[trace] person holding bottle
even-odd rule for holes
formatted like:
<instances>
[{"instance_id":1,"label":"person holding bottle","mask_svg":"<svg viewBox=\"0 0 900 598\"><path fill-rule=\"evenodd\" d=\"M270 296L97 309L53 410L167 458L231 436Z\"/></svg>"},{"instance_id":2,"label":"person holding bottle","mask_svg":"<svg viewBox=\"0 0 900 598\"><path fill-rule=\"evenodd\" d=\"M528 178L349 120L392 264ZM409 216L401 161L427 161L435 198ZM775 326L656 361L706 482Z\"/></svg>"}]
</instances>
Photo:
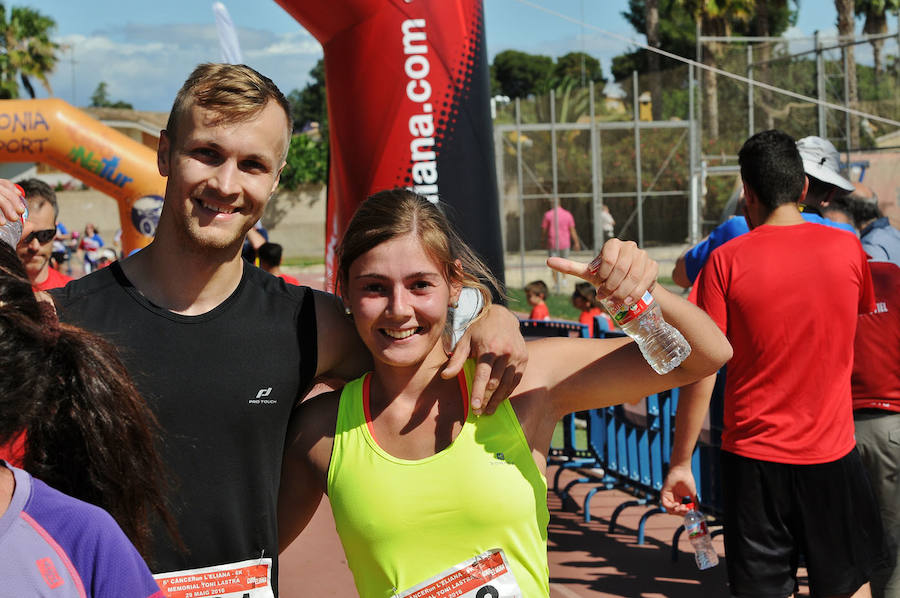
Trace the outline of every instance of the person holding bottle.
<instances>
[{"instance_id":1,"label":"person holding bottle","mask_svg":"<svg viewBox=\"0 0 900 598\"><path fill-rule=\"evenodd\" d=\"M689 357L665 376L655 374L632 339L544 338L527 343L530 361L509 400L492 415L479 416L467 408L474 364L471 360L455 380L442 378L447 348L445 332L448 314L463 287L478 287L487 303L492 295L482 282L495 280L451 227L438 206L404 188L378 192L358 207L338 248L338 289L354 326L373 357L374 370L337 391L305 401L294 414L285 455L279 504L280 544L285 548L305 525L325 492L361 598L411 595L469 567L490 569L490 578L473 584L488 584L503 595L548 596L546 458L555 423L566 413L632 401L713 373L732 355L727 341L710 319L692 304L654 284L659 266L632 242L609 240L592 266L556 257L547 260L550 267L586 280L614 302L631 305L651 289L667 320L681 331L694 348Z\"/></svg>"},{"instance_id":2,"label":"person holding bottle","mask_svg":"<svg viewBox=\"0 0 900 598\"><path fill-rule=\"evenodd\" d=\"M727 365L721 459L726 562L732 596L787 596L795 590L798 554L803 554L813 596L848 596L864 585L884 558L882 528L877 504L855 444L851 397L852 355L858 316L874 310L872 280L866 256L855 234L805 221L799 209L809 185L795 140L781 131L767 130L749 138L738 153L745 200L744 212L751 231L719 247L701 271L690 298L712 317L734 346L734 356ZM663 508L684 516L682 497L697 495L689 463L716 379L712 375L680 392L670 469L661 494Z\"/></svg>"}]
</instances>

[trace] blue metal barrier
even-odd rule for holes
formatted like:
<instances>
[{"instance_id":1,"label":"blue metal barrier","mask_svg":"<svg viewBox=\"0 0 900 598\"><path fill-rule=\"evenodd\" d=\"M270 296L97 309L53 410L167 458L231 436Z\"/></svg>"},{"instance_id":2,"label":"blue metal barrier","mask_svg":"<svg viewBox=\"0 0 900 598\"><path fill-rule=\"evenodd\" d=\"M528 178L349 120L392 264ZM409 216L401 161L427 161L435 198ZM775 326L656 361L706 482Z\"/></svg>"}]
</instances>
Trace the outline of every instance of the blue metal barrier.
<instances>
[{"instance_id":1,"label":"blue metal barrier","mask_svg":"<svg viewBox=\"0 0 900 598\"><path fill-rule=\"evenodd\" d=\"M634 496L616 506L610 518L608 532L614 533L620 515L625 509L635 506L650 507L641 515L637 532L637 544L644 544L647 521L654 515L666 512L659 504L661 490L669 467L679 392L678 388L645 397L636 407L620 405L582 412L587 420L587 447L577 447L575 441L575 413L562 418L563 432L563 446L551 446L547 465L558 465L552 488L565 501L571 501L570 490L577 484L589 483L595 485L587 492L582 505L585 522L591 522L590 504L592 497L600 491L618 489ZM722 424L722 399L724 391L725 373L723 368L719 372L710 406L710 424L708 435L699 442L692 456L692 470L696 483L700 509L709 516L713 536L721 534L722 500L719 465ZM555 336L588 337L586 325L567 321L546 321L522 320L519 325L525 339ZM594 318L595 338L611 338L625 336L623 332L604 330L601 318ZM562 471L575 469L579 475L560 490L559 483ZM678 560L678 544L683 528L679 527L674 533L672 541L672 561Z\"/></svg>"}]
</instances>

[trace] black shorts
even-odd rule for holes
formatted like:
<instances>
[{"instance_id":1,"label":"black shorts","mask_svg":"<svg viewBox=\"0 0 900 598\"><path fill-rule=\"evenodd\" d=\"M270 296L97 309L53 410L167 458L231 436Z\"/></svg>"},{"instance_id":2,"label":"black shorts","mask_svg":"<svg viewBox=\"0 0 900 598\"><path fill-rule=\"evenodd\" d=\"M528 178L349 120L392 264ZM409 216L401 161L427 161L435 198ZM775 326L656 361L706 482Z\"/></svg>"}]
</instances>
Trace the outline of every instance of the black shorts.
<instances>
[{"instance_id":1,"label":"black shorts","mask_svg":"<svg viewBox=\"0 0 900 598\"><path fill-rule=\"evenodd\" d=\"M792 465L756 460L721 451L726 562L731 594L740 597L786 597L794 591L799 557L803 554L812 596L827 596L853 592L866 582L885 557L881 520L876 500L858 453L855 448L844 457L829 463L810 465Z\"/></svg>"}]
</instances>

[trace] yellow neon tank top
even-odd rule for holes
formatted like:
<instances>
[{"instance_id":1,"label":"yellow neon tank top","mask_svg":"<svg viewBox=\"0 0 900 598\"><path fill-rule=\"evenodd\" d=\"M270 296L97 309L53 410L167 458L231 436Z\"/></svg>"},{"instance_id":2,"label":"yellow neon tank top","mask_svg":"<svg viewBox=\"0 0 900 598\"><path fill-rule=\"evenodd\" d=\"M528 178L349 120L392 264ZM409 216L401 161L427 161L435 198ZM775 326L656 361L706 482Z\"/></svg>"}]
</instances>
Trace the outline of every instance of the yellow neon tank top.
<instances>
[{"instance_id":1,"label":"yellow neon tank top","mask_svg":"<svg viewBox=\"0 0 900 598\"><path fill-rule=\"evenodd\" d=\"M391 456L378 445L368 427L366 413L369 374L344 386L340 401L333 451L327 479L327 491L340 537L361 598L386 598L398 594L466 560L498 547L503 550L524 597L550 596L546 545L549 514L547 507L547 483L533 459L524 434L509 402L503 401L493 416L476 416L467 409L467 418L458 436L445 450L422 460L405 460ZM460 376L461 399L468 405L475 362L469 360Z\"/></svg>"}]
</instances>

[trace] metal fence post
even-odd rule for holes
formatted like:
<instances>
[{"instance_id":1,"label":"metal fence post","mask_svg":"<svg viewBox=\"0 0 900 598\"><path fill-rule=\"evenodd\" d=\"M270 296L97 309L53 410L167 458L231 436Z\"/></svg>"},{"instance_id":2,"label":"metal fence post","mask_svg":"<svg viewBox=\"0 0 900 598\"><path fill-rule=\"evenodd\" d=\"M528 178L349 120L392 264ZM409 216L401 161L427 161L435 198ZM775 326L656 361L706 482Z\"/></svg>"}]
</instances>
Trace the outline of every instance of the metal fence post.
<instances>
[{"instance_id":1,"label":"metal fence post","mask_svg":"<svg viewBox=\"0 0 900 598\"><path fill-rule=\"evenodd\" d=\"M696 244L699 240L699 187L697 183L697 122L695 114L695 86L694 65L688 65L689 79L689 143L689 194L688 237L691 244Z\"/></svg>"},{"instance_id":2,"label":"metal fence post","mask_svg":"<svg viewBox=\"0 0 900 598\"><path fill-rule=\"evenodd\" d=\"M816 53L816 69L817 91L817 99L821 102L826 101L825 68L824 57L818 30L814 32L814 41ZM818 136L827 140L827 115L823 103L817 104L818 122Z\"/></svg>"},{"instance_id":3,"label":"metal fence post","mask_svg":"<svg viewBox=\"0 0 900 598\"><path fill-rule=\"evenodd\" d=\"M602 189L598 187L598 170L599 154L598 137L596 128L594 88L594 83L592 80L589 85L589 93L590 121L591 179L592 205L593 217L593 248L595 255L599 254L599 250L602 245L604 238L600 216L603 207L602 196Z\"/></svg>"},{"instance_id":4,"label":"metal fence post","mask_svg":"<svg viewBox=\"0 0 900 598\"><path fill-rule=\"evenodd\" d=\"M525 281L525 229L524 225L525 213L525 208L523 178L522 147L521 114L520 98L515 98L516 133L517 180L517 188L519 207L519 231L520 271L521 281Z\"/></svg>"},{"instance_id":5,"label":"metal fence post","mask_svg":"<svg viewBox=\"0 0 900 598\"><path fill-rule=\"evenodd\" d=\"M637 220L638 226L638 247L644 247L643 228L643 219L642 176L640 137L639 102L638 98L639 90L638 71L633 71L633 89L634 131L635 159L636 182L635 186L636 192Z\"/></svg>"},{"instance_id":6,"label":"metal fence post","mask_svg":"<svg viewBox=\"0 0 900 598\"><path fill-rule=\"evenodd\" d=\"M753 135L755 131L754 114L754 97L753 74L753 47L749 43L747 46L747 77L750 81L748 88L748 137Z\"/></svg>"},{"instance_id":7,"label":"metal fence post","mask_svg":"<svg viewBox=\"0 0 900 598\"><path fill-rule=\"evenodd\" d=\"M559 222L559 207L560 205L558 191L558 162L556 128L555 101L555 90L550 89L550 122L551 144L551 160L553 204L553 225L555 234L554 239L555 249L558 249L560 235ZM560 277L556 277L555 282L555 292L560 293Z\"/></svg>"}]
</instances>

